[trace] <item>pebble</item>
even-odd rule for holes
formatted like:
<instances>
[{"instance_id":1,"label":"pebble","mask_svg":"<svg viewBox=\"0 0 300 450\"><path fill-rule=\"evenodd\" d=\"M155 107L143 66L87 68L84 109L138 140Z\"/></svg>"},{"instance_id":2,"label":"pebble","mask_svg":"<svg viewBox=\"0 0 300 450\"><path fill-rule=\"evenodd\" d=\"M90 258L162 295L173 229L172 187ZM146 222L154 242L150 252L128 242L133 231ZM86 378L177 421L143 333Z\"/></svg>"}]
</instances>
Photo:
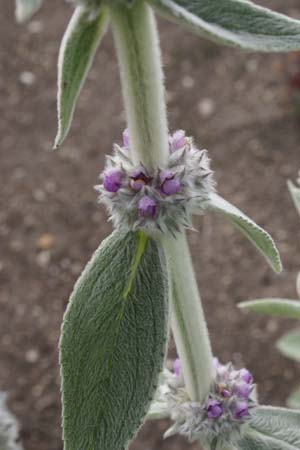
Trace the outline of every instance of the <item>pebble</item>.
<instances>
[{"instance_id":1,"label":"pebble","mask_svg":"<svg viewBox=\"0 0 300 450\"><path fill-rule=\"evenodd\" d=\"M215 104L213 100L209 98L203 98L198 104L197 108L200 115L204 118L208 118L212 116L215 111Z\"/></svg>"}]
</instances>

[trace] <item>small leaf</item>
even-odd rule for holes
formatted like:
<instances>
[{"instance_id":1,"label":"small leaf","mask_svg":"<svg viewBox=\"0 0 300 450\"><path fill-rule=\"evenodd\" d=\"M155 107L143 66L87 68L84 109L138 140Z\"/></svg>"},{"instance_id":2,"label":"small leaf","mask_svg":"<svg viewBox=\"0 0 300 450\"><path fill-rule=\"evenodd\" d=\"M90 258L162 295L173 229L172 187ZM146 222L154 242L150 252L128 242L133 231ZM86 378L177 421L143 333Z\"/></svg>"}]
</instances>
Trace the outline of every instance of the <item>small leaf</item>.
<instances>
[{"instance_id":1,"label":"small leaf","mask_svg":"<svg viewBox=\"0 0 300 450\"><path fill-rule=\"evenodd\" d=\"M295 409L300 409L300 387L293 393L292 393L288 399L287 403L290 408Z\"/></svg>"},{"instance_id":2,"label":"small leaf","mask_svg":"<svg viewBox=\"0 0 300 450\"><path fill-rule=\"evenodd\" d=\"M292 197L292 199L296 208L298 213L300 214L300 187L296 187L291 181L288 181L287 184L288 184L288 188Z\"/></svg>"},{"instance_id":3,"label":"small leaf","mask_svg":"<svg viewBox=\"0 0 300 450\"><path fill-rule=\"evenodd\" d=\"M246 50L250 50L268 52L285 52L300 49L300 21L292 19L282 14L277 13L246 0L149 0L161 15L174 22L201 36L225 45L239 47Z\"/></svg>"},{"instance_id":4,"label":"small leaf","mask_svg":"<svg viewBox=\"0 0 300 450\"><path fill-rule=\"evenodd\" d=\"M285 334L283 337L278 340L277 345L278 349L287 357L295 360L300 362L300 329L298 329Z\"/></svg>"},{"instance_id":5,"label":"small leaf","mask_svg":"<svg viewBox=\"0 0 300 450\"><path fill-rule=\"evenodd\" d=\"M248 310L266 314L273 316L280 316L290 318L300 318L300 300L276 299L259 299L243 302L238 304L239 307L243 309L248 309Z\"/></svg>"},{"instance_id":6,"label":"small leaf","mask_svg":"<svg viewBox=\"0 0 300 450\"><path fill-rule=\"evenodd\" d=\"M43 2L43 0L16 0L16 9L15 13L17 21L20 23L24 22L30 19L34 14L39 9Z\"/></svg>"},{"instance_id":7,"label":"small leaf","mask_svg":"<svg viewBox=\"0 0 300 450\"><path fill-rule=\"evenodd\" d=\"M264 406L260 406L255 411L251 420L250 425L251 427L244 438L239 443L239 448L242 450L300 450L300 411L291 410L283 408L279 408Z\"/></svg>"},{"instance_id":8,"label":"small leaf","mask_svg":"<svg viewBox=\"0 0 300 450\"><path fill-rule=\"evenodd\" d=\"M233 225L241 231L256 247L262 254L270 264L274 271L278 272L282 271L282 267L279 253L273 240L268 233L238 209L218 195L216 194L211 194L210 203L211 209L224 215L231 221Z\"/></svg>"},{"instance_id":9,"label":"small leaf","mask_svg":"<svg viewBox=\"0 0 300 450\"><path fill-rule=\"evenodd\" d=\"M57 148L64 140L70 128L77 99L93 61L96 51L107 28L109 17L107 6L102 6L100 10L96 15L92 15L91 12L83 7L79 6L75 11L63 38L59 53L58 68L58 134L57 134L54 147Z\"/></svg>"},{"instance_id":10,"label":"small leaf","mask_svg":"<svg viewBox=\"0 0 300 450\"><path fill-rule=\"evenodd\" d=\"M158 420L168 418L170 417L170 412L168 407L166 403L164 402L163 402L156 401L152 402L149 410L147 414L147 420Z\"/></svg>"},{"instance_id":11,"label":"small leaf","mask_svg":"<svg viewBox=\"0 0 300 450\"><path fill-rule=\"evenodd\" d=\"M296 288L299 299L300 299L300 272L299 272L297 277L296 284Z\"/></svg>"},{"instance_id":12,"label":"small leaf","mask_svg":"<svg viewBox=\"0 0 300 450\"><path fill-rule=\"evenodd\" d=\"M6 403L6 395L2 392L0 392L0 450L22 450L22 447L19 441L19 426L17 421L15 417L11 414L7 408Z\"/></svg>"},{"instance_id":13,"label":"small leaf","mask_svg":"<svg viewBox=\"0 0 300 450\"><path fill-rule=\"evenodd\" d=\"M124 450L136 432L146 414L157 386L159 374L162 369L166 348L168 321L168 292L165 262L156 242L141 233L125 233L115 232L111 237L104 241L91 260L76 284L64 320L60 348L63 402L64 450Z\"/></svg>"}]
</instances>

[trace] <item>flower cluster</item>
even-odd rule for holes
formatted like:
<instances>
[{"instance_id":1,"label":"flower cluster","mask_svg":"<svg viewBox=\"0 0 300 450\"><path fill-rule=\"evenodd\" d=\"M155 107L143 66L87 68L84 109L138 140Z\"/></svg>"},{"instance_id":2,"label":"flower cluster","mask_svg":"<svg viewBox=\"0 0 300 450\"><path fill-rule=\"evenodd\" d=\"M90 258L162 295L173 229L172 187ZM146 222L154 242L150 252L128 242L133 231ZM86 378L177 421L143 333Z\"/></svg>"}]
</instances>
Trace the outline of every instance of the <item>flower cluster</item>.
<instances>
[{"instance_id":1,"label":"flower cluster","mask_svg":"<svg viewBox=\"0 0 300 450\"><path fill-rule=\"evenodd\" d=\"M210 393L202 404L190 400L186 391L179 360L175 360L173 373L167 371L166 384L163 390L163 395L167 400L167 407L170 412L170 416L174 423L165 435L167 437L177 433L181 434L188 438L191 442L200 439L201 441L210 445L214 444L216 449L224 444L236 444L242 435L244 426L251 418L251 413L257 405L255 384L253 384L253 376L247 369L235 370L231 363L224 365L220 364L218 360L214 359L216 375Z\"/></svg>"},{"instance_id":2,"label":"flower cluster","mask_svg":"<svg viewBox=\"0 0 300 450\"><path fill-rule=\"evenodd\" d=\"M169 156L167 166L150 172L142 163L138 166L134 166L131 157L128 129L123 132L123 146L114 145L114 155L107 157L107 162L105 170L101 175L102 184L95 187L100 194L99 198L108 208L111 219L116 227L133 230L142 229L152 232L163 232L170 231L173 235L184 228L192 228L192 214L204 212L209 200L210 193L214 191L214 182L206 150L199 150L194 146L192 138L186 137L184 130L179 130L169 137Z\"/></svg>"}]
</instances>

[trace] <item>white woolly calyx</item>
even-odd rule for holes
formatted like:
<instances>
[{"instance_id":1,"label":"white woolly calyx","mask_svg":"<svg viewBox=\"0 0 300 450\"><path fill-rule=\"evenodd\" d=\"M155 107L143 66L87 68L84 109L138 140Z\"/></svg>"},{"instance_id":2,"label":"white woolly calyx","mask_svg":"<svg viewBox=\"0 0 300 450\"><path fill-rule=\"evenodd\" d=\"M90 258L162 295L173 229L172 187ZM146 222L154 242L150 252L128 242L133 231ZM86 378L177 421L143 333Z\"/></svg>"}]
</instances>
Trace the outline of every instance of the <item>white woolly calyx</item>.
<instances>
[{"instance_id":1,"label":"white woolly calyx","mask_svg":"<svg viewBox=\"0 0 300 450\"><path fill-rule=\"evenodd\" d=\"M182 374L180 360L175 360L173 372L165 369L161 379L161 383L157 391L156 397L150 409L148 418L170 417L173 423L163 437L168 437L178 433L184 436L191 442L199 440L205 445L217 450L227 446L236 446L242 437L250 422L257 403L256 394L256 386L253 382L253 376L247 369L235 370L231 363L223 365L216 358L214 362L216 375L209 394L203 403L192 402L188 396Z\"/></svg>"},{"instance_id":2,"label":"white woolly calyx","mask_svg":"<svg viewBox=\"0 0 300 450\"><path fill-rule=\"evenodd\" d=\"M142 163L138 166L134 165L131 158L128 132L126 129L123 135L123 147L115 144L113 156L108 156L105 169L101 176L102 183L94 188L100 193L99 201L106 205L110 214L110 218L116 227L131 230L143 229L148 232L171 232L173 235L185 228L192 228L192 215L202 213L207 207L210 195L214 190L215 183L209 165L209 161L206 150L199 150L194 146L192 138L188 138L182 130L176 132L169 138L169 156L167 166L162 168L157 167L156 171L149 171Z\"/></svg>"}]
</instances>

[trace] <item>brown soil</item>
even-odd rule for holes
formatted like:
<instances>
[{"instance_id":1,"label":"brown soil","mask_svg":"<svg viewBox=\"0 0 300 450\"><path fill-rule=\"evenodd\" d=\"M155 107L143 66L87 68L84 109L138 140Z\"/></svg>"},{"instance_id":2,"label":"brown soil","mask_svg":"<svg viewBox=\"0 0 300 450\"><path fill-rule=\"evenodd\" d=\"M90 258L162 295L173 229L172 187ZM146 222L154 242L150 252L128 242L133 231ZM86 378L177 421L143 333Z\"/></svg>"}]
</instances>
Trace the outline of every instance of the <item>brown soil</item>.
<instances>
[{"instance_id":1,"label":"brown soil","mask_svg":"<svg viewBox=\"0 0 300 450\"><path fill-rule=\"evenodd\" d=\"M117 67L110 32L105 38L80 99L70 136L60 152L50 152L56 129L56 64L59 42L72 8L58 0L49 1L29 25L21 27L14 24L12 0L2 0L0 20L0 108L1 188L0 237L1 241L0 270L1 293L0 302L1 357L0 390L9 391L11 408L20 420L24 445L27 450L61 450L59 375L57 346L61 321L72 286L93 251L110 231L104 209L97 205L93 186L114 140L119 140L124 124ZM238 51L219 47L186 33L181 29L162 21L160 25L168 94L169 118L172 129L183 128L192 133L199 144L209 149L221 194L238 206L271 232L279 245L285 269L282 275L276 276L246 240L221 218L210 215L194 220L200 232L189 235L215 354L225 361L232 359L252 369L259 384L261 400L276 405L283 404L291 391L299 382L299 366L281 356L273 346L277 338L295 325L292 321L267 318L240 312L234 305L240 301L263 296L295 297L295 276L299 269L300 239L300 223L286 188L286 179L295 178L300 167L299 147L300 133L299 96L296 88L291 90L288 84L289 77L300 70L299 56L244 54ZM143 427L133 448L149 450L185 448L188 444L177 438L162 441L161 434L168 424L161 422ZM299 17L300 11L297 0L264 0L265 4Z\"/></svg>"}]
</instances>

